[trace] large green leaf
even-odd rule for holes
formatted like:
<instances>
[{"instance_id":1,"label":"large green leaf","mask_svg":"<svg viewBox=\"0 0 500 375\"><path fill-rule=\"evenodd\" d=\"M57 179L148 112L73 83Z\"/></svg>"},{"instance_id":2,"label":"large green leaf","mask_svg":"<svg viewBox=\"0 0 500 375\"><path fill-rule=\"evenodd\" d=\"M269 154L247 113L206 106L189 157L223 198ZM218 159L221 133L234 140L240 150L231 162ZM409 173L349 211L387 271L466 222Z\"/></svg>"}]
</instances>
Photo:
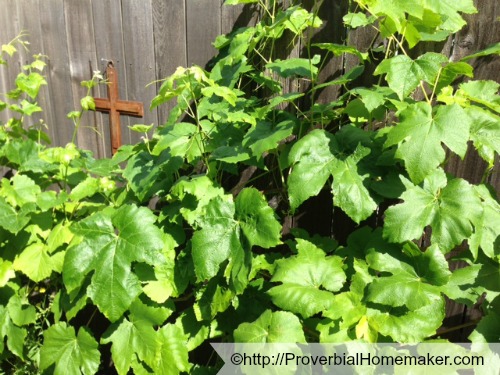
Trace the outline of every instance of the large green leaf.
<instances>
[{"instance_id":1,"label":"large green leaf","mask_svg":"<svg viewBox=\"0 0 500 375\"><path fill-rule=\"evenodd\" d=\"M158 331L158 346L156 352L156 361L152 369L158 374L177 374L187 372L189 371L188 352L186 344L187 340L187 336L183 332L181 328L175 325L167 324Z\"/></svg>"},{"instance_id":2,"label":"large green leaf","mask_svg":"<svg viewBox=\"0 0 500 375\"><path fill-rule=\"evenodd\" d=\"M292 165L291 171L287 181L290 203L292 210L296 209L307 199L318 194L323 187L330 176L334 164L336 159L334 155L339 152L338 142L333 135L322 130L314 130L294 144L289 155L289 161Z\"/></svg>"},{"instance_id":3,"label":"large green leaf","mask_svg":"<svg viewBox=\"0 0 500 375\"><path fill-rule=\"evenodd\" d=\"M159 156L164 150L168 149L171 156L178 156L184 158L189 162L194 160L201 155L200 144L201 140L198 134L199 133L198 128L194 125L189 123L181 122L164 128L159 131L159 139L152 151L153 155Z\"/></svg>"},{"instance_id":4,"label":"large green leaf","mask_svg":"<svg viewBox=\"0 0 500 375\"><path fill-rule=\"evenodd\" d=\"M3 197L0 197L0 226L5 229L12 233L16 234L28 224L31 218L26 214L26 209L17 210L7 203Z\"/></svg>"},{"instance_id":5,"label":"large green leaf","mask_svg":"<svg viewBox=\"0 0 500 375\"><path fill-rule=\"evenodd\" d=\"M407 190L402 194L401 198L404 202L387 209L384 228L384 235L392 242L401 242L420 238L426 226L430 225L432 229L432 243L437 244L442 251L448 251L471 236L473 230L472 223L482 214L481 202L470 185L462 179L453 179L448 182L443 170L439 169L424 179L423 187L413 185L407 180L402 178Z\"/></svg>"},{"instance_id":6,"label":"large green leaf","mask_svg":"<svg viewBox=\"0 0 500 375\"><path fill-rule=\"evenodd\" d=\"M210 279L216 275L222 262L229 258L234 253L242 252L243 248L240 239L240 232L238 227L238 223L234 220L234 203L231 201L226 201L218 196L207 205L205 215L205 226L200 230L195 232L192 239L192 253L196 276L200 281Z\"/></svg>"},{"instance_id":7,"label":"large green leaf","mask_svg":"<svg viewBox=\"0 0 500 375\"><path fill-rule=\"evenodd\" d=\"M32 244L27 246L15 259L13 263L14 269L22 272L35 282L39 282L51 275L52 271L56 269L56 265L54 259L51 257L45 244L38 242Z\"/></svg>"},{"instance_id":8,"label":"large green leaf","mask_svg":"<svg viewBox=\"0 0 500 375\"><path fill-rule=\"evenodd\" d=\"M424 6L428 9L442 17L443 22L440 28L454 32L459 31L466 23L466 22L459 13L473 14L477 12L473 0L442 0L438 1L428 0L424 0Z\"/></svg>"},{"instance_id":9,"label":"large green leaf","mask_svg":"<svg viewBox=\"0 0 500 375\"><path fill-rule=\"evenodd\" d=\"M467 115L461 107L455 104L447 106L439 106L433 109L429 103L421 102L408 106L400 115L401 122L391 129L386 142L386 147L399 144L396 155L405 161L405 166L413 182L420 183L424 178L435 170L445 159L446 154L441 144L443 143L454 152L463 158L467 150L467 142L469 138L470 123Z\"/></svg>"},{"instance_id":10,"label":"large green leaf","mask_svg":"<svg viewBox=\"0 0 500 375\"><path fill-rule=\"evenodd\" d=\"M46 369L55 363L54 375L62 374L77 375L82 373L86 375L95 374L99 368L100 360L100 353L98 349L98 344L89 332L83 327L78 331L78 335L75 335L74 327L68 326L64 321L50 326L44 333L44 342L40 352L40 369Z\"/></svg>"},{"instance_id":11,"label":"large green leaf","mask_svg":"<svg viewBox=\"0 0 500 375\"><path fill-rule=\"evenodd\" d=\"M370 149L359 145L356 149L354 153L343 160L337 160L333 163L332 172L334 179L332 185L332 189L334 196L334 205L341 208L351 219L358 223L370 216L377 207L377 205L364 185L364 181L368 175L359 175L357 164L359 161L370 153Z\"/></svg>"},{"instance_id":12,"label":"large green leaf","mask_svg":"<svg viewBox=\"0 0 500 375\"><path fill-rule=\"evenodd\" d=\"M34 181L28 177L18 173L9 180L5 179L6 178L2 179L2 183L0 191L0 196L3 196L7 202L13 206L17 206L21 207L26 203L33 203L37 201L37 197L41 192L40 187L36 185Z\"/></svg>"},{"instance_id":13,"label":"large green leaf","mask_svg":"<svg viewBox=\"0 0 500 375\"><path fill-rule=\"evenodd\" d=\"M402 27L406 19L406 14L413 16L417 18L422 18L424 10L420 0L374 0L369 2L371 13L380 16L387 15L397 26L398 31L401 31Z\"/></svg>"},{"instance_id":14,"label":"large green leaf","mask_svg":"<svg viewBox=\"0 0 500 375\"><path fill-rule=\"evenodd\" d=\"M379 272L389 272L393 275L376 278L369 286L367 293L367 299L373 302L394 307L405 306L411 310L416 310L426 305L435 303L441 300L440 286L446 284L451 274L444 256L436 246L423 253L416 248L405 263L389 255L374 250L366 257L369 267Z\"/></svg>"},{"instance_id":15,"label":"large green leaf","mask_svg":"<svg viewBox=\"0 0 500 375\"><path fill-rule=\"evenodd\" d=\"M265 248L269 248L277 245L281 243L280 239L281 235L281 225L276 219L274 210L270 207L262 194L254 188L244 188L237 197L235 202L236 216L242 231L251 246L256 245Z\"/></svg>"},{"instance_id":16,"label":"large green leaf","mask_svg":"<svg viewBox=\"0 0 500 375\"><path fill-rule=\"evenodd\" d=\"M243 146L250 148L255 156L260 160L265 152L276 149L281 141L291 135L296 122L289 120L285 120L275 125L264 121L259 121L256 126L251 128L245 136L243 140Z\"/></svg>"},{"instance_id":17,"label":"large green leaf","mask_svg":"<svg viewBox=\"0 0 500 375\"><path fill-rule=\"evenodd\" d=\"M133 360L136 356L141 360L147 363L155 363L155 353L157 345L157 337L154 328L149 324L140 320L130 321L124 318L117 326L110 326L114 330L110 332L106 332L101 341L104 344L112 343L111 350L113 361L118 374L123 375L128 374Z\"/></svg>"},{"instance_id":18,"label":"large green leaf","mask_svg":"<svg viewBox=\"0 0 500 375\"><path fill-rule=\"evenodd\" d=\"M414 60L405 55L399 55L392 58L383 60L374 71L374 75L386 74L386 79L389 85L397 94L401 100L409 96L417 87L423 81L433 84L440 71L442 65L449 60L444 55L428 52Z\"/></svg>"},{"instance_id":19,"label":"large green leaf","mask_svg":"<svg viewBox=\"0 0 500 375\"><path fill-rule=\"evenodd\" d=\"M305 77L310 79L314 79L318 73L318 69L315 65L319 63L320 59L320 55L315 55L312 59L300 58L291 58L284 60L279 59L274 62L266 64L266 68L268 68L275 72L280 76L286 78L292 77L294 76Z\"/></svg>"},{"instance_id":20,"label":"large green leaf","mask_svg":"<svg viewBox=\"0 0 500 375\"><path fill-rule=\"evenodd\" d=\"M465 109L471 121L470 133L470 137L480 156L492 167L495 162L495 154L500 154L500 117L490 111L482 109L478 106L471 106Z\"/></svg>"},{"instance_id":21,"label":"large green leaf","mask_svg":"<svg viewBox=\"0 0 500 375\"><path fill-rule=\"evenodd\" d=\"M332 188L334 205L339 207L358 223L370 216L377 206L364 185L365 175L359 175L357 164L371 151L369 149L359 145L353 154L346 156L341 152L337 138L331 134L322 130L314 130L297 142L292 148L289 155L289 161L292 166L288 181L288 189L291 209L296 209L299 205L310 197L318 194L330 176L333 176Z\"/></svg>"},{"instance_id":22,"label":"large green leaf","mask_svg":"<svg viewBox=\"0 0 500 375\"><path fill-rule=\"evenodd\" d=\"M19 327L15 325L10 316L8 309L4 306L0 306L0 353L4 353L4 341L7 337L7 346L10 351L17 356L24 359L24 348L25 340L27 336L27 329Z\"/></svg>"},{"instance_id":23,"label":"large green leaf","mask_svg":"<svg viewBox=\"0 0 500 375\"><path fill-rule=\"evenodd\" d=\"M65 257L63 271L63 279L69 293L81 287L86 276L89 272L94 271L91 279L91 283L86 292L105 316L113 322L118 320L141 291L140 283L136 275L131 272L131 262L144 262L152 265L164 263L165 258L162 252L165 245L165 240L161 231L154 225L156 218L152 212L146 208L129 205L124 205L118 209L109 209L95 214L75 224L70 228L73 232L81 237L81 241L69 247Z\"/></svg>"},{"instance_id":24,"label":"large green leaf","mask_svg":"<svg viewBox=\"0 0 500 375\"><path fill-rule=\"evenodd\" d=\"M135 153L129 160L125 169L123 175L128 181L131 188L141 200L149 199L152 195L162 191L166 191L170 186L173 181L172 176L178 170L182 164L182 158L178 156L171 156L168 149L163 151L160 155L156 157L145 151Z\"/></svg>"},{"instance_id":25,"label":"large green leaf","mask_svg":"<svg viewBox=\"0 0 500 375\"><path fill-rule=\"evenodd\" d=\"M257 320L251 323L241 323L233 333L235 342L254 343L286 343L305 342L305 339L301 324L298 318L290 312L282 311L273 312L266 310Z\"/></svg>"},{"instance_id":26,"label":"large green leaf","mask_svg":"<svg viewBox=\"0 0 500 375\"><path fill-rule=\"evenodd\" d=\"M436 330L440 327L445 316L445 307L444 300L439 300L415 310L407 312L401 315L392 314L390 309L383 311L369 309L367 313L369 325L383 335L391 337L395 342L408 343L414 343L421 342L426 338L436 333Z\"/></svg>"},{"instance_id":27,"label":"large green leaf","mask_svg":"<svg viewBox=\"0 0 500 375\"><path fill-rule=\"evenodd\" d=\"M483 205L483 209L481 215L473 222L475 230L469 241L469 245L472 253L474 254L474 258L477 258L478 254L478 249L481 248L488 257L492 258L500 256L500 205L497 200L494 199L484 184L483 185L475 186L475 190L482 201Z\"/></svg>"},{"instance_id":28,"label":"large green leaf","mask_svg":"<svg viewBox=\"0 0 500 375\"><path fill-rule=\"evenodd\" d=\"M307 318L330 307L333 302L333 292L340 290L346 280L346 276L342 268L343 264L341 258L336 256L327 256L324 252L308 241L297 239L297 245L298 255L278 261L276 270L271 281L276 282L282 282L282 285L276 286L268 291L274 304L283 309L298 313Z\"/></svg>"}]
</instances>

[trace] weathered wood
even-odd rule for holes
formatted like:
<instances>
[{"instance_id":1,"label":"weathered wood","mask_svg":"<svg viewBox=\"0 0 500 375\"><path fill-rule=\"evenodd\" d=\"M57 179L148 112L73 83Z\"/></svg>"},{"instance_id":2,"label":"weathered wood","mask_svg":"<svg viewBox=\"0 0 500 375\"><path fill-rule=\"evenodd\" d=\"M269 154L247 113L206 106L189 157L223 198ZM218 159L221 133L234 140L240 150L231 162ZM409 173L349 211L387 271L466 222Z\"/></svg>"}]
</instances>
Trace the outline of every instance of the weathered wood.
<instances>
[{"instance_id":1,"label":"weathered wood","mask_svg":"<svg viewBox=\"0 0 500 375\"><path fill-rule=\"evenodd\" d=\"M123 98L127 98L126 72L126 68L123 47L123 24L121 8L121 0L109 0L105 1L92 1L92 8L94 23L97 63L100 71L105 72L108 61L113 61L115 67L120 73L118 77L119 96ZM100 113L95 113L95 120L96 126L101 134L100 141L104 156L111 156L111 141L109 131L109 117ZM99 85L94 91L94 95L104 97L107 91L104 85ZM125 124L121 124L123 132L129 131Z\"/></svg>"},{"instance_id":2,"label":"weathered wood","mask_svg":"<svg viewBox=\"0 0 500 375\"><path fill-rule=\"evenodd\" d=\"M37 8L41 25L41 35L48 36L41 38L43 45L43 54L47 56L47 66L44 74L48 83L47 88L48 104L43 109L47 115L46 119L49 129L51 129L52 141L54 145L65 145L71 141L74 130L73 122L65 117L70 111L75 110L75 102L73 99L73 92L71 88L71 76L69 52L67 46L67 37L64 11L64 0L52 0L43 3L39 3Z\"/></svg>"},{"instance_id":3,"label":"weathered wood","mask_svg":"<svg viewBox=\"0 0 500 375\"><path fill-rule=\"evenodd\" d=\"M154 42L154 35L152 13L152 4L151 0L144 1L126 0L122 0L123 34L123 44L126 68L127 100L142 101L148 107L152 100L156 94L156 86L152 83L157 79L156 70ZM133 144L137 143L141 141L141 135L127 128L123 138L123 142ZM144 112L144 120L141 120L146 124L158 124L157 110L149 111Z\"/></svg>"},{"instance_id":4,"label":"weathered wood","mask_svg":"<svg viewBox=\"0 0 500 375\"><path fill-rule=\"evenodd\" d=\"M17 36L21 30L19 26L19 15L16 6L16 2L7 0L0 0L0 9L2 10L0 13L0 45L9 42ZM0 74L2 93L8 92L10 90L15 88L15 79L20 70L21 62L22 60L18 54L8 59L8 65L4 65L0 66ZM0 112L0 120L5 122L10 118L15 115L12 111L6 110ZM19 51L18 45L16 47Z\"/></svg>"},{"instance_id":5,"label":"weathered wood","mask_svg":"<svg viewBox=\"0 0 500 375\"><path fill-rule=\"evenodd\" d=\"M144 117L144 110L142 102L126 101L119 99L118 80L118 74L112 62L109 62L106 69L107 89L107 95L108 99L98 98L94 98L95 108L97 111L109 113L110 117L109 125L111 142L112 154L115 154L118 149L121 145L121 132L120 115L139 117Z\"/></svg>"},{"instance_id":6,"label":"weathered wood","mask_svg":"<svg viewBox=\"0 0 500 375\"><path fill-rule=\"evenodd\" d=\"M155 50L156 76L159 81L156 86L158 92L163 79L174 73L177 67L187 65L186 30L186 10L184 1L167 2L163 0L153 0L153 23L155 39ZM158 124L164 124L168 117L168 113L177 102L173 100L158 108Z\"/></svg>"},{"instance_id":7,"label":"weathered wood","mask_svg":"<svg viewBox=\"0 0 500 375\"><path fill-rule=\"evenodd\" d=\"M80 98L86 95L85 89L81 87L80 82L91 78L93 71L98 69L95 45L92 12L92 4L91 0L81 0L77 1L64 2L64 10L70 66L71 78L71 82L67 82L71 87L74 108L80 108ZM90 113L85 113L82 117L82 126L79 127L77 135L77 142L80 148L94 150L98 156L102 156L103 151L99 146L100 142L99 135L94 126L95 124L94 116Z\"/></svg>"},{"instance_id":8,"label":"weathered wood","mask_svg":"<svg viewBox=\"0 0 500 375\"><path fill-rule=\"evenodd\" d=\"M198 65L204 67L209 60L216 54L216 50L211 44L221 32L221 0L190 0L186 2L186 13L187 55L187 66Z\"/></svg>"}]
</instances>

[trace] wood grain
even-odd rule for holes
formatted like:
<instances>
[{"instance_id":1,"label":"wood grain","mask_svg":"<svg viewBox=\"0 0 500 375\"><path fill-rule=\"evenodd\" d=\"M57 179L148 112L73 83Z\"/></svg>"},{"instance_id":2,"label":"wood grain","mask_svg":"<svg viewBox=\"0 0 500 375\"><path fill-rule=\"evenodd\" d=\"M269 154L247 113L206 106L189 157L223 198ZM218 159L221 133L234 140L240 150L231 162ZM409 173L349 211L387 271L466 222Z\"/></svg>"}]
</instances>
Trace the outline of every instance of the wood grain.
<instances>
[{"instance_id":1,"label":"wood grain","mask_svg":"<svg viewBox=\"0 0 500 375\"><path fill-rule=\"evenodd\" d=\"M152 12L152 4L151 0L143 1L139 2L134 0L122 0L123 32L123 46L125 58L126 69L127 97L122 97L123 100L140 101L144 103L145 108L149 108L150 103L156 94L156 86L151 83L157 79L156 72L153 23ZM149 124L158 124L157 110L150 111L146 110L142 119L122 119L123 123L136 124L140 123ZM141 134L136 133L131 131L127 128L123 133L122 143L129 143L133 144L141 141ZM125 72L119 72L120 75Z\"/></svg>"},{"instance_id":2,"label":"wood grain","mask_svg":"<svg viewBox=\"0 0 500 375\"><path fill-rule=\"evenodd\" d=\"M221 7L222 5L220 0L186 0L186 23L187 45L187 66L198 65L204 67L211 58L216 54L216 50L211 44L221 32Z\"/></svg>"},{"instance_id":3,"label":"wood grain","mask_svg":"<svg viewBox=\"0 0 500 375\"><path fill-rule=\"evenodd\" d=\"M184 1L167 2L163 0L153 0L152 6L153 16L153 24L155 39L155 50L156 76L158 80L165 78L174 73L177 67L187 65L186 30L186 10ZM177 102L173 100L158 108L158 124L164 124L168 117L168 113ZM163 81L159 81L155 86L158 91Z\"/></svg>"},{"instance_id":4,"label":"wood grain","mask_svg":"<svg viewBox=\"0 0 500 375\"><path fill-rule=\"evenodd\" d=\"M69 63L71 75L71 87L74 108L80 108L80 98L86 95L86 89L80 86L81 81L91 79L93 70L98 69L93 23L92 10L92 2L89 0L83 0L79 1L69 1L64 2L64 10L67 39L67 43L69 55ZM95 128L94 114L90 113L86 113L82 118L82 125L79 129L77 135L77 143L79 147L92 150L99 156L103 156L103 151L100 145L100 137Z\"/></svg>"}]
</instances>

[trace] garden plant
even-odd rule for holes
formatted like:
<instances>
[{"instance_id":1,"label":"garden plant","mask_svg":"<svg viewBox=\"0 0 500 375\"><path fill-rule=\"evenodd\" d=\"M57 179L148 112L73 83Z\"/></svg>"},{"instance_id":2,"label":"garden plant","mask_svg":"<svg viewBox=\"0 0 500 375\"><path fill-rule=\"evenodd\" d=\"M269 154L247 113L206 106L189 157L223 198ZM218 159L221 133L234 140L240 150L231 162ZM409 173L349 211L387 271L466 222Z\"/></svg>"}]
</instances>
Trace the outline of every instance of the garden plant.
<instances>
[{"instance_id":1,"label":"garden plant","mask_svg":"<svg viewBox=\"0 0 500 375\"><path fill-rule=\"evenodd\" d=\"M74 141L63 147L52 147L43 126L67 126L32 121L32 114L42 111L36 100L44 81L44 57L37 55L16 77L12 90L1 97L0 108L15 114L0 126L0 164L6 172L0 184L0 368L6 374L93 374L98 373L139 374L215 373L221 365L209 342L239 342L420 342L435 339L445 317L445 298L471 306L481 301L483 316L468 339L473 342L500 342L500 207L495 190L486 183L500 151L500 99L498 82L475 79L471 59L500 54L500 43L455 62L438 52L413 53L417 48L443 41L466 25L462 15L477 12L471 0L354 0L344 21L347 28L374 28L379 42L363 52L346 44L312 43L310 35L323 24L318 16L319 2L305 8L298 0L285 6L279 0L226 0L226 6L250 3L260 10L255 24L218 37L213 44L218 51L209 67L180 67L162 83L151 107L176 102L165 125L133 125L132 130L145 134L141 143L122 146L112 158L97 159L76 145L77 130L83 125L82 113L95 109L91 90L103 80L98 74L82 84L88 91L81 101L81 109L67 115L75 127ZM351 225L339 236L314 230L301 215L305 206L326 196L330 205L323 206ZM451 154L464 158L469 147L487 163L482 183L476 185L444 171ZM328 59L349 53L360 63L340 77L319 79ZM2 46L1 65L26 44L24 35ZM333 103L318 100L321 90L337 85L341 94ZM300 42L306 46L299 57L286 59L281 50ZM363 87L357 82L371 65L378 83ZM463 267L450 272L451 263L466 262Z\"/></svg>"}]
</instances>

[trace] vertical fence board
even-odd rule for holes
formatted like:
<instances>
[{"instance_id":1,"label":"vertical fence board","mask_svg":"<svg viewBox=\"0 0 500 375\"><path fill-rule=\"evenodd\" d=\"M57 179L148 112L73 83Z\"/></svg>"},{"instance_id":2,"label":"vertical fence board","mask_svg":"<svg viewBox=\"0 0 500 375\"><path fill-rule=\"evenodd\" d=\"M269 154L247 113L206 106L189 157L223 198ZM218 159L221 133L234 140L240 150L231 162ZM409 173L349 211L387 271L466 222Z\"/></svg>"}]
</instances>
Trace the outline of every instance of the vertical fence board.
<instances>
[{"instance_id":1,"label":"vertical fence board","mask_svg":"<svg viewBox=\"0 0 500 375\"><path fill-rule=\"evenodd\" d=\"M142 101L145 107L144 118L131 118L127 121L131 124L143 123L148 124L152 123L157 125L158 121L157 110L149 111L149 106L156 93L156 86L152 82L156 80L154 40L152 13L152 5L151 0L140 2L132 0L122 0L123 28L125 61L126 65L127 91L127 100ZM128 130L123 136L123 143L139 143L141 135Z\"/></svg>"},{"instance_id":2,"label":"vertical fence board","mask_svg":"<svg viewBox=\"0 0 500 375\"><path fill-rule=\"evenodd\" d=\"M93 1L92 6L94 24L97 61L98 70L105 72L108 59L112 61L118 73L118 80L119 98L127 98L126 81L126 68L124 59L121 2L120 0L109 0L107 1ZM104 113L96 113L95 115L97 128L101 134L101 146L105 156L111 156L111 149L109 115ZM105 85L99 85L94 91L94 96L107 97L107 89ZM122 134L127 134L128 130L126 124L122 124Z\"/></svg>"},{"instance_id":3,"label":"vertical fence board","mask_svg":"<svg viewBox=\"0 0 500 375\"><path fill-rule=\"evenodd\" d=\"M53 111L50 110L51 102L48 85L43 85L40 90L37 100L38 105L43 109L43 112L36 112L29 118L27 118L26 125L30 126L43 120L49 127L45 129L52 140L57 141L57 127L52 125L56 122ZM33 17L33 10L38 10L39 0L25 0L17 2L17 10L20 17L20 30L29 30L34 35L41 35L42 31L41 26L41 21L40 17ZM22 64L29 64L34 60L32 56L35 54L43 54L43 40L39 38L29 38L29 51L20 50L22 58ZM40 73L46 76L47 69ZM48 78L46 80L48 84Z\"/></svg>"},{"instance_id":4,"label":"vertical fence board","mask_svg":"<svg viewBox=\"0 0 500 375\"><path fill-rule=\"evenodd\" d=\"M186 11L184 1L176 1L169 4L163 0L153 0L153 21L155 40L156 77L160 80L167 77L173 73L178 66L187 66L186 29ZM176 103L175 99L158 108L158 124L164 124L168 117L168 112ZM158 82L156 86L158 91L163 82Z\"/></svg>"},{"instance_id":5,"label":"vertical fence board","mask_svg":"<svg viewBox=\"0 0 500 375\"><path fill-rule=\"evenodd\" d=\"M68 1L64 2L64 10L68 43L69 56L71 76L71 84L73 95L73 103L75 108L80 108L80 98L86 94L86 89L80 86L81 80L88 80L92 75L92 71L99 68L96 62L96 51L92 14L92 5L91 0L80 0L76 1ZM81 125L77 135L77 140L79 147L95 151L97 156L101 156L103 151L100 147L100 136L95 130L95 117L93 113L86 113L82 118Z\"/></svg>"},{"instance_id":6,"label":"vertical fence board","mask_svg":"<svg viewBox=\"0 0 500 375\"><path fill-rule=\"evenodd\" d=\"M221 32L221 0L186 0L187 46L187 65L190 66L194 64L204 67L209 60L214 56L216 52L215 48L211 44Z\"/></svg>"},{"instance_id":7,"label":"vertical fence board","mask_svg":"<svg viewBox=\"0 0 500 375\"><path fill-rule=\"evenodd\" d=\"M0 13L0 45L8 43L18 35L20 31L19 22L19 15L16 6L16 2L7 0L0 0L0 9L3 9ZM21 61L22 59L19 53L10 58L7 59L8 65L0 65L0 74L2 93L6 93L15 87L15 78L20 71ZM12 117L13 113L9 110L0 111L0 120L5 121ZM19 52L23 47L15 45Z\"/></svg>"},{"instance_id":8,"label":"vertical fence board","mask_svg":"<svg viewBox=\"0 0 500 375\"><path fill-rule=\"evenodd\" d=\"M71 141L74 129L72 121L66 118L67 113L78 108L73 99L69 52L67 46L67 37L64 11L64 4L63 0L52 0L40 3L39 2L38 9L40 15L41 29L41 35L49 35L51 36L42 38L43 46L43 52L47 57L48 61L46 73L47 85L50 104L44 108L44 112L50 112L51 122L48 122L48 126L53 129L53 144L58 145L64 145Z\"/></svg>"}]
</instances>

